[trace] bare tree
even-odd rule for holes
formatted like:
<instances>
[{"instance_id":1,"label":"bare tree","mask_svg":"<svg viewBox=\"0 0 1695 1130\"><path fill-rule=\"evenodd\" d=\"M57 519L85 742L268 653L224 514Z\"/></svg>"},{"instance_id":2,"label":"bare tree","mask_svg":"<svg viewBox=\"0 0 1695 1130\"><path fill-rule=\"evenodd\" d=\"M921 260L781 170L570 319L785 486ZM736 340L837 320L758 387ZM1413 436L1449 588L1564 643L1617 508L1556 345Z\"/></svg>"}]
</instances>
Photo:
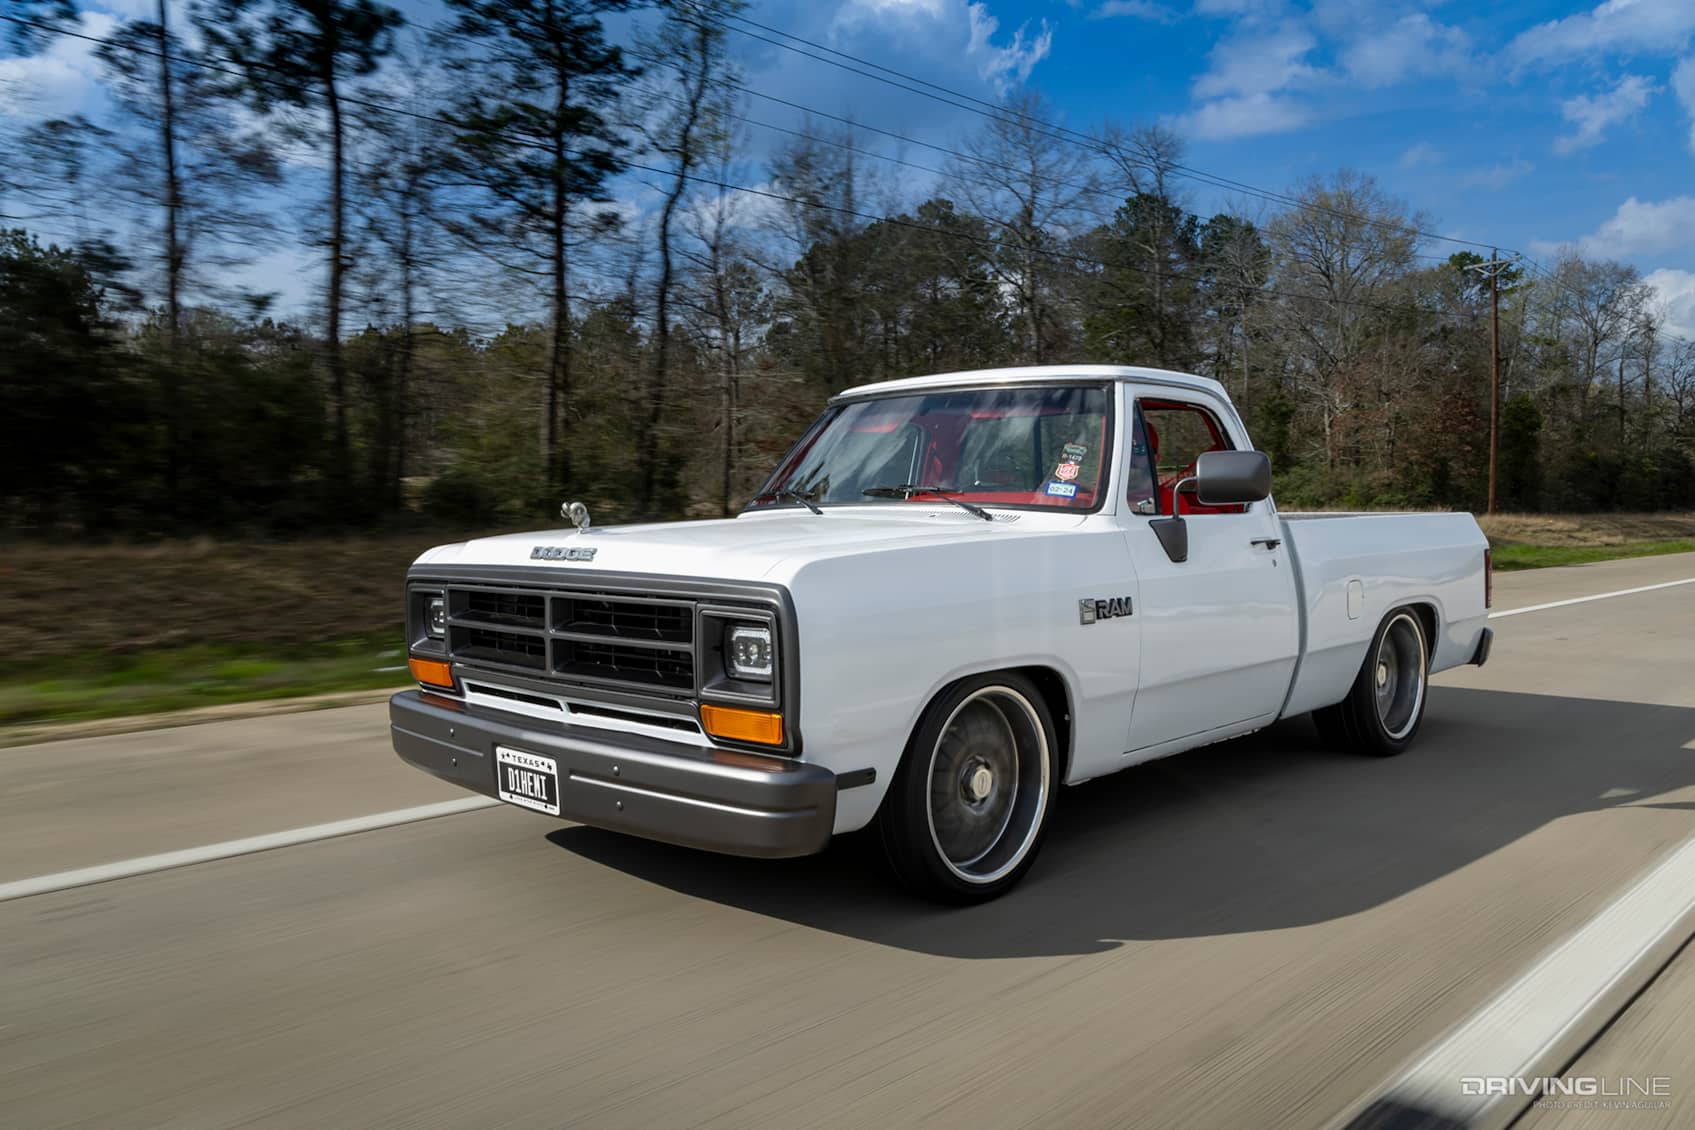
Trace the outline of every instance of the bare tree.
<instances>
[{"instance_id":1,"label":"bare tree","mask_svg":"<svg viewBox=\"0 0 1695 1130\"><path fill-rule=\"evenodd\" d=\"M670 7L646 53L664 62L648 91L649 111L648 138L653 149L668 163L669 174L655 230L660 272L654 289L654 329L646 411L637 441L638 449L651 452L659 440L665 410L672 349L671 305L675 278L673 227L677 213L695 185L695 174L724 133L723 94L734 73L727 53L725 19L745 9L745 0L685 0ZM647 457L641 461L638 512L648 517L653 513L657 474L664 461Z\"/></svg>"},{"instance_id":2,"label":"bare tree","mask_svg":"<svg viewBox=\"0 0 1695 1130\"><path fill-rule=\"evenodd\" d=\"M339 489L330 501L344 507L352 471L346 364L341 337L344 289L348 271L346 123L343 118L348 85L356 78L373 74L394 45L393 31L405 22L398 10L372 0L212 0L195 12L199 32L244 74L240 92L258 112L267 113L281 105L323 114L322 137L329 150L329 171L325 349L328 355L334 419L334 455L330 478Z\"/></svg>"},{"instance_id":3,"label":"bare tree","mask_svg":"<svg viewBox=\"0 0 1695 1130\"><path fill-rule=\"evenodd\" d=\"M1617 367L1619 384L1619 440L1623 444L1623 364L1630 337L1639 324L1653 290L1641 281L1635 268L1617 262L1586 259L1569 250L1557 259L1552 269L1553 284L1560 292L1561 331L1570 334L1582 364L1582 377L1579 388L1580 417L1587 417L1592 395L1607 370Z\"/></svg>"},{"instance_id":4,"label":"bare tree","mask_svg":"<svg viewBox=\"0 0 1695 1130\"><path fill-rule=\"evenodd\" d=\"M1010 97L1000 113L961 145L968 160L954 162L949 171L967 208L987 221L998 251L993 261L1001 283L1011 297L1023 330L1019 352L1022 360L1039 364L1049 359L1054 326L1053 294L1063 269L1063 244L1079 230L1100 192L1100 182L1090 154L1045 124L1051 113L1040 95L1026 91Z\"/></svg>"},{"instance_id":5,"label":"bare tree","mask_svg":"<svg viewBox=\"0 0 1695 1130\"><path fill-rule=\"evenodd\" d=\"M1357 368L1397 281L1413 267L1419 229L1431 222L1384 192L1373 178L1344 169L1327 181L1311 180L1294 191L1298 205L1275 218L1268 229L1278 287L1288 295L1279 306L1282 332L1300 359L1296 371L1299 391L1317 408L1326 465L1334 465L1337 457L1336 423L1355 406L1359 393ZM1385 397L1394 395L1391 383L1380 379L1374 392Z\"/></svg>"}]
</instances>

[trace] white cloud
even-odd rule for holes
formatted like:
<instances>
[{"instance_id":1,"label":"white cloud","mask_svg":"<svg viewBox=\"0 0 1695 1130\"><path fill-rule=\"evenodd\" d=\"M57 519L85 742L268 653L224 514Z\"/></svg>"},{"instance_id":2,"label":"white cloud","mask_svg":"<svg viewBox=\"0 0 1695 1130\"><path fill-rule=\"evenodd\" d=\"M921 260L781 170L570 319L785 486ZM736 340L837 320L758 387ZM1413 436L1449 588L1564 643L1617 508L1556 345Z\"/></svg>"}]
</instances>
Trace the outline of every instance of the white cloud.
<instances>
[{"instance_id":1,"label":"white cloud","mask_svg":"<svg viewBox=\"0 0 1695 1130\"><path fill-rule=\"evenodd\" d=\"M1589 11L1543 23L1520 34L1508 45L1507 55L1519 63L1552 62L1592 56L1611 51L1680 52L1691 33L1695 31L1695 5L1686 0L1608 0Z\"/></svg>"},{"instance_id":2,"label":"white cloud","mask_svg":"<svg viewBox=\"0 0 1695 1130\"><path fill-rule=\"evenodd\" d=\"M994 85L1001 93L1028 80L1032 68L1050 53L1054 35L1046 20L1040 21L1033 35L1026 23L1013 32L1009 41L995 42L1001 24L982 0L849 0L832 18L833 33L855 32L870 29L889 33L892 24L902 25L899 35L926 50L962 57L981 79ZM958 48L950 45L949 36L963 33L963 42Z\"/></svg>"},{"instance_id":3,"label":"white cloud","mask_svg":"<svg viewBox=\"0 0 1695 1130\"><path fill-rule=\"evenodd\" d=\"M40 52L28 56L0 58L0 115L28 119L70 116L86 108L98 84L101 67L95 55L97 45L87 40L59 35L46 35ZM104 12L87 11L83 13L77 29L81 34L98 38L110 35L119 22Z\"/></svg>"},{"instance_id":4,"label":"white cloud","mask_svg":"<svg viewBox=\"0 0 1695 1130\"><path fill-rule=\"evenodd\" d=\"M1316 39L1304 29L1291 25L1264 35L1239 36L1219 43L1211 52L1209 69L1194 82L1194 95L1202 99L1226 96L1248 96L1273 93L1310 82L1320 73L1304 60L1317 45Z\"/></svg>"},{"instance_id":5,"label":"white cloud","mask_svg":"<svg viewBox=\"0 0 1695 1130\"><path fill-rule=\"evenodd\" d=\"M1684 195L1657 202L1643 202L1631 197L1621 204L1614 215L1599 226L1596 231L1578 240L1575 246L1581 254L1603 258L1619 258L1644 254L1655 254L1695 244L1695 196ZM1538 242L1535 246L1540 252L1559 245Z\"/></svg>"},{"instance_id":6,"label":"white cloud","mask_svg":"<svg viewBox=\"0 0 1695 1130\"><path fill-rule=\"evenodd\" d=\"M1695 152L1695 55L1691 55L1678 63L1671 77L1672 87L1679 101L1691 117L1691 122L1689 143L1691 150Z\"/></svg>"},{"instance_id":7,"label":"white cloud","mask_svg":"<svg viewBox=\"0 0 1695 1130\"><path fill-rule=\"evenodd\" d=\"M1470 62L1470 42L1464 31L1436 23L1422 12L1407 15L1388 27L1362 35L1348 43L1341 51L1341 62L1348 75L1366 88L1390 86L1409 78L1454 73Z\"/></svg>"},{"instance_id":8,"label":"white cloud","mask_svg":"<svg viewBox=\"0 0 1695 1130\"><path fill-rule=\"evenodd\" d=\"M856 10L876 16L886 16L901 17L911 15L921 15L936 19L947 15L947 0L854 0L845 11L851 12Z\"/></svg>"},{"instance_id":9,"label":"white cloud","mask_svg":"<svg viewBox=\"0 0 1695 1130\"><path fill-rule=\"evenodd\" d=\"M1410 147L1401 154L1397 162L1398 167L1405 169L1417 168L1421 166L1441 164L1446 158L1439 148L1428 142L1420 142Z\"/></svg>"},{"instance_id":10,"label":"white cloud","mask_svg":"<svg viewBox=\"0 0 1695 1130\"><path fill-rule=\"evenodd\" d=\"M1175 11L1150 0L1105 0L1087 14L1089 19L1102 19L1124 17L1162 23L1174 22L1178 15Z\"/></svg>"},{"instance_id":11,"label":"white cloud","mask_svg":"<svg viewBox=\"0 0 1695 1130\"><path fill-rule=\"evenodd\" d=\"M1311 112L1305 105L1289 97L1265 93L1257 93L1213 100L1178 118L1177 122L1181 129L1203 139L1220 140L1287 132L1300 128L1311 120Z\"/></svg>"},{"instance_id":12,"label":"white cloud","mask_svg":"<svg viewBox=\"0 0 1695 1130\"><path fill-rule=\"evenodd\" d=\"M1250 16L1260 14L1274 6L1276 0L1195 0L1194 9L1197 14L1219 16Z\"/></svg>"},{"instance_id":13,"label":"white cloud","mask_svg":"<svg viewBox=\"0 0 1695 1130\"><path fill-rule=\"evenodd\" d=\"M1048 55L1052 45L1052 31L1045 20L1040 22L1040 30L1032 39L1026 40L1027 25L1021 27L1014 33L1011 41L1003 46L996 46L992 40L999 28L998 20L989 14L984 3L968 3L966 7L969 30L968 54L977 62L979 75L1003 91L1026 81L1035 65Z\"/></svg>"},{"instance_id":14,"label":"white cloud","mask_svg":"<svg viewBox=\"0 0 1695 1130\"><path fill-rule=\"evenodd\" d=\"M138 19L155 20L157 11L157 0L96 0L95 6L127 19ZM167 19L173 23L186 23L186 5L172 1L169 5Z\"/></svg>"},{"instance_id":15,"label":"white cloud","mask_svg":"<svg viewBox=\"0 0 1695 1130\"><path fill-rule=\"evenodd\" d=\"M1643 280L1655 289L1664 317L1664 329L1671 334L1687 338L1695 338L1695 272L1675 269L1658 269L1647 274Z\"/></svg>"},{"instance_id":16,"label":"white cloud","mask_svg":"<svg viewBox=\"0 0 1695 1130\"><path fill-rule=\"evenodd\" d=\"M1577 128L1575 133L1557 138L1553 147L1556 153L1566 154L1595 145L1603 140L1607 129L1636 115L1659 88L1646 76L1626 75L1612 90L1593 95L1578 96L1561 102L1562 115Z\"/></svg>"},{"instance_id":17,"label":"white cloud","mask_svg":"<svg viewBox=\"0 0 1695 1130\"><path fill-rule=\"evenodd\" d=\"M1462 177L1460 182L1463 187L1493 190L1500 190L1532 171L1535 166L1520 157L1511 161L1497 164L1489 168L1476 171Z\"/></svg>"},{"instance_id":18,"label":"white cloud","mask_svg":"<svg viewBox=\"0 0 1695 1130\"><path fill-rule=\"evenodd\" d=\"M1310 107L1290 93L1320 85L1327 77L1306 59L1319 43L1304 27L1287 24L1265 31L1256 30L1224 39L1211 50L1209 69L1194 81L1193 94L1199 105L1174 120L1179 127L1204 139L1219 140L1286 132L1306 125L1314 117Z\"/></svg>"}]
</instances>

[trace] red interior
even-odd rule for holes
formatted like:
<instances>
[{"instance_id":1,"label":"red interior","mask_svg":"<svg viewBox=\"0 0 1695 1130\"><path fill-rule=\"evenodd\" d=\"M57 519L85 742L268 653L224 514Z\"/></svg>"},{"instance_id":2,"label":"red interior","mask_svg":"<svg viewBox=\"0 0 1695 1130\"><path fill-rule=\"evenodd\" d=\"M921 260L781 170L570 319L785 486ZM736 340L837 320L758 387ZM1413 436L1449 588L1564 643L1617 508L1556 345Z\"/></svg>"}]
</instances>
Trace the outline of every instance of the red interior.
<instances>
[{"instance_id":1,"label":"red interior","mask_svg":"<svg viewBox=\"0 0 1695 1130\"><path fill-rule=\"evenodd\" d=\"M1243 513L1245 508L1237 503L1212 506L1200 504L1192 490L1176 493L1175 486L1195 474L1198 452L1197 458L1175 472L1160 475L1158 484L1160 514L1216 514ZM1158 432L1146 412L1185 412L1198 416L1213 441L1206 451L1231 450L1231 445L1209 413L1185 403L1159 400L1143 400L1141 404L1144 414L1143 425L1150 451L1150 461L1158 468L1159 440Z\"/></svg>"},{"instance_id":2,"label":"red interior","mask_svg":"<svg viewBox=\"0 0 1695 1130\"><path fill-rule=\"evenodd\" d=\"M967 415L947 413L914 417L910 422L930 437L921 464L920 481L926 483L949 482L949 468L958 468L960 452L968 425L977 421L1001 419L1038 414L1033 412L1013 410L975 410ZM983 504L1023 505L1078 509L1093 508L1096 492L1094 485L1076 481L1077 493L1069 498L1047 494L1044 489L1048 479L1044 479L1043 486L1033 491L964 489L947 497ZM1105 451L1107 424L1103 415L1096 441L1098 451ZM913 494L907 501L930 499L933 495Z\"/></svg>"}]
</instances>

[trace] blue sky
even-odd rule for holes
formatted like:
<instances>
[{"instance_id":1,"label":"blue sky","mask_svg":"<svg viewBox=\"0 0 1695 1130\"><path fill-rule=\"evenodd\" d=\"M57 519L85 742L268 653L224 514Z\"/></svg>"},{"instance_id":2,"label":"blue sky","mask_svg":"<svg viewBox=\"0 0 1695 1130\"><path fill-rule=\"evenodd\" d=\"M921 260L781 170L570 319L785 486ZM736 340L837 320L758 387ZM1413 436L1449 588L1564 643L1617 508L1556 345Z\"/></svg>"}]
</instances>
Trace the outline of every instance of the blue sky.
<instances>
[{"instance_id":1,"label":"blue sky","mask_svg":"<svg viewBox=\"0 0 1695 1130\"><path fill-rule=\"evenodd\" d=\"M1059 121L1085 131L1110 118L1126 124L1157 120L1175 126L1189 142L1188 165L1276 191L1345 166L1372 173L1392 192L1433 218L1440 232L1548 256L1564 243L1635 264L1661 289L1676 327L1695 331L1695 0L1612 0L1596 5L1511 0L1496 4L1238 0L756 0L745 13L753 20L986 99L1029 86L1045 95ZM731 38L748 86L770 95L929 141L951 143L980 122L973 115L738 34ZM34 60L0 60L0 122L98 108L101 99L86 45L61 43ZM152 6L144 0L107 0L90 6L85 29L104 34L117 21ZM749 116L794 126L799 113L756 98L745 107ZM1234 201L1216 189L1190 184L1187 203L1205 213ZM936 155L867 136L861 144L929 165ZM442 9L430 0L401 0L400 5L418 24L439 22ZM890 183L910 194L923 191L922 176L890 166ZM757 153L773 143L773 135L750 129L747 144Z\"/></svg>"}]
</instances>

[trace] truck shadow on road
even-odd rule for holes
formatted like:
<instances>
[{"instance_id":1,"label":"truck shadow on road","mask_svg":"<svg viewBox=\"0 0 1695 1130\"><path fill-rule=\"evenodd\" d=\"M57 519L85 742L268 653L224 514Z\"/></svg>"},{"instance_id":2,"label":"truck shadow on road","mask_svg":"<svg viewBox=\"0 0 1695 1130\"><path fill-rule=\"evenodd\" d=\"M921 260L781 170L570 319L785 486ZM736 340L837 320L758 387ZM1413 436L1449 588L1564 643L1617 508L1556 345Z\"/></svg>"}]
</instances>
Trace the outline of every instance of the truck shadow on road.
<instances>
[{"instance_id":1,"label":"truck shadow on road","mask_svg":"<svg viewBox=\"0 0 1695 1130\"><path fill-rule=\"evenodd\" d=\"M629 875L685 894L877 944L963 959L1099 953L1128 942L1292 928L1361 912L1449 874L1564 816L1601 810L1688 809L1651 799L1695 783L1695 709L1446 687L1435 688L1418 744L1403 757L1374 761L1323 749L1305 718L1266 732L1141 766L1062 792L1056 821L1034 870L1021 887L997 902L972 908L937 908L893 890L880 879L870 837L847 837L822 856L789 861L750 861L678 849L579 826L548 836L558 846Z\"/></svg>"}]
</instances>

